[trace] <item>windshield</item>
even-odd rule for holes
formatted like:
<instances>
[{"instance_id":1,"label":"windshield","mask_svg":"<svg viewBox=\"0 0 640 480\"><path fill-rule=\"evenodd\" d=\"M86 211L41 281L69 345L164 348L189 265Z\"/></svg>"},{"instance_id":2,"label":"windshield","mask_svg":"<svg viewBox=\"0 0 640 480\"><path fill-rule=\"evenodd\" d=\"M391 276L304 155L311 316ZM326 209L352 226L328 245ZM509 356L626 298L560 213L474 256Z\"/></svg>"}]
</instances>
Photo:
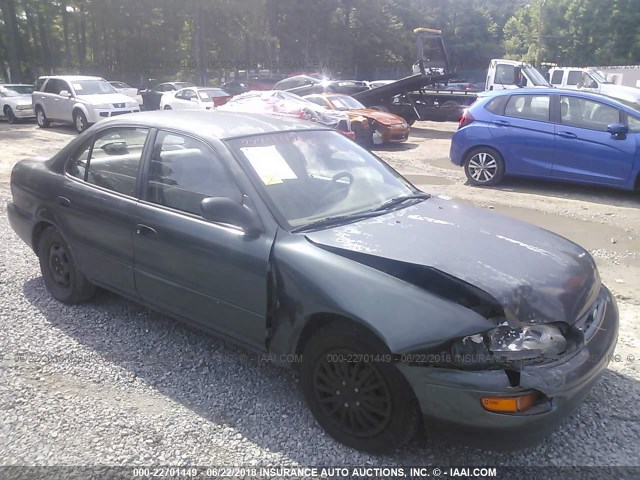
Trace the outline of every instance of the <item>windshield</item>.
<instances>
[{"instance_id":1,"label":"windshield","mask_svg":"<svg viewBox=\"0 0 640 480\"><path fill-rule=\"evenodd\" d=\"M9 97L13 97L26 95L30 95L34 91L34 87L31 85L13 85L9 86L5 86L1 96Z\"/></svg>"},{"instance_id":2,"label":"windshield","mask_svg":"<svg viewBox=\"0 0 640 480\"><path fill-rule=\"evenodd\" d=\"M599 83L609 84L613 83L609 81L595 70L591 70L589 73L591 77Z\"/></svg>"},{"instance_id":3,"label":"windshield","mask_svg":"<svg viewBox=\"0 0 640 480\"><path fill-rule=\"evenodd\" d=\"M202 101L207 101L212 99L216 97L228 97L229 95L221 89L204 89L202 90L198 90L197 92L199 96Z\"/></svg>"},{"instance_id":4,"label":"windshield","mask_svg":"<svg viewBox=\"0 0 640 480\"><path fill-rule=\"evenodd\" d=\"M252 172L280 216L293 228L336 216L356 214L374 210L389 200L416 194L417 190L390 168L366 150L336 131L302 131L253 136L228 141L229 145Z\"/></svg>"},{"instance_id":5,"label":"windshield","mask_svg":"<svg viewBox=\"0 0 640 480\"><path fill-rule=\"evenodd\" d=\"M548 87L552 86L549 83L542 75L538 70L533 67L529 66L523 66L522 69L531 81L534 86L540 86L540 87L544 86Z\"/></svg>"},{"instance_id":6,"label":"windshield","mask_svg":"<svg viewBox=\"0 0 640 480\"><path fill-rule=\"evenodd\" d=\"M342 96L330 97L328 98L331 103L335 109L339 110L362 109L366 108L360 102L353 98L345 95L346 96Z\"/></svg>"},{"instance_id":7,"label":"windshield","mask_svg":"<svg viewBox=\"0 0 640 480\"><path fill-rule=\"evenodd\" d=\"M72 81L71 84L77 96L78 95L112 94L117 93L113 86L104 80L100 79L101 80L80 80Z\"/></svg>"},{"instance_id":8,"label":"windshield","mask_svg":"<svg viewBox=\"0 0 640 480\"><path fill-rule=\"evenodd\" d=\"M110 83L113 87L122 89L127 88L133 88L128 85L122 82L110 82Z\"/></svg>"}]
</instances>

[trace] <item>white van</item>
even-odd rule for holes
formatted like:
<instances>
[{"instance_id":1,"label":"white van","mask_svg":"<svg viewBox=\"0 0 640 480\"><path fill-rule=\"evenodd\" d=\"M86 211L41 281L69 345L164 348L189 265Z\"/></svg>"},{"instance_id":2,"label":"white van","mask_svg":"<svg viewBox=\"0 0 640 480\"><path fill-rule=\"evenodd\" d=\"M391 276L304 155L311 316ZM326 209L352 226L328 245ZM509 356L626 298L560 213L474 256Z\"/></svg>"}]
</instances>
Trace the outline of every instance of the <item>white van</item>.
<instances>
[{"instance_id":1,"label":"white van","mask_svg":"<svg viewBox=\"0 0 640 480\"><path fill-rule=\"evenodd\" d=\"M640 88L618 85L609 81L594 69L571 67L564 67L562 68L553 68L549 70L550 83L554 86L560 88L580 90L603 94L633 103L640 104Z\"/></svg>"}]
</instances>

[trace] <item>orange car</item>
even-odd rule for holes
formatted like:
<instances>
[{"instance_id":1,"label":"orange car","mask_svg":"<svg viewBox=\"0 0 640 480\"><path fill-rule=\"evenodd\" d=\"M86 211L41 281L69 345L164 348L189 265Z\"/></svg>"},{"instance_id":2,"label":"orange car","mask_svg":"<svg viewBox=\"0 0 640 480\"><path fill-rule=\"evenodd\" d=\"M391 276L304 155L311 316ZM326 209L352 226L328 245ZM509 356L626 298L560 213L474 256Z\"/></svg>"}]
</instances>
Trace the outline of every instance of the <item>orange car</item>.
<instances>
[{"instance_id":1,"label":"orange car","mask_svg":"<svg viewBox=\"0 0 640 480\"><path fill-rule=\"evenodd\" d=\"M410 126L403 118L388 112L364 107L359 101L347 95L341 94L312 94L303 98L327 108L343 111L349 114L352 125L352 129L356 135L356 141L367 146L374 143L403 142L407 140L410 130Z\"/></svg>"}]
</instances>

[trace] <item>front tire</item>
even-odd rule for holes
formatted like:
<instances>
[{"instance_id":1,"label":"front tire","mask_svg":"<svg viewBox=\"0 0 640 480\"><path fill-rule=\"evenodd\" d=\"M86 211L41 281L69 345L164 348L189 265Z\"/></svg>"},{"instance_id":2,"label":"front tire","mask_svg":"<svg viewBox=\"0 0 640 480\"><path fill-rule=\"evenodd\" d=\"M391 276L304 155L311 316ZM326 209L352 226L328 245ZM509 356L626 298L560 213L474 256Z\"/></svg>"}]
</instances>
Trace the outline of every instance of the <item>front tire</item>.
<instances>
[{"instance_id":1,"label":"front tire","mask_svg":"<svg viewBox=\"0 0 640 480\"><path fill-rule=\"evenodd\" d=\"M420 411L412 389L392 361L376 361L375 357L368 361L353 361L364 355L360 360L379 355L390 355L387 348L373 335L359 327L335 323L323 329L312 337L305 346L301 371L301 384L306 401L318 423L336 440L350 447L373 453L395 450L410 441L414 436L420 423Z\"/></svg>"},{"instance_id":2,"label":"front tire","mask_svg":"<svg viewBox=\"0 0 640 480\"><path fill-rule=\"evenodd\" d=\"M48 120L42 107L37 107L36 110L36 117L39 128L49 128L50 126L50 121Z\"/></svg>"},{"instance_id":3,"label":"front tire","mask_svg":"<svg viewBox=\"0 0 640 480\"><path fill-rule=\"evenodd\" d=\"M89 126L85 115L81 110L76 110L73 115L74 123L76 130L79 134L85 131Z\"/></svg>"},{"instance_id":4,"label":"front tire","mask_svg":"<svg viewBox=\"0 0 640 480\"><path fill-rule=\"evenodd\" d=\"M19 122L13 111L8 105L5 109L4 114L9 124L15 124L19 123Z\"/></svg>"},{"instance_id":5,"label":"front tire","mask_svg":"<svg viewBox=\"0 0 640 480\"><path fill-rule=\"evenodd\" d=\"M489 147L479 147L470 151L466 156L464 163L464 169L468 180L472 185L479 186L492 186L497 184L503 179L505 171L504 161L500 153L494 149Z\"/></svg>"},{"instance_id":6,"label":"front tire","mask_svg":"<svg viewBox=\"0 0 640 480\"><path fill-rule=\"evenodd\" d=\"M75 304L83 302L91 298L95 293L96 289L78 269L69 247L58 231L51 227L43 232L39 242L38 254L40 266L46 288L54 299L66 304Z\"/></svg>"}]
</instances>

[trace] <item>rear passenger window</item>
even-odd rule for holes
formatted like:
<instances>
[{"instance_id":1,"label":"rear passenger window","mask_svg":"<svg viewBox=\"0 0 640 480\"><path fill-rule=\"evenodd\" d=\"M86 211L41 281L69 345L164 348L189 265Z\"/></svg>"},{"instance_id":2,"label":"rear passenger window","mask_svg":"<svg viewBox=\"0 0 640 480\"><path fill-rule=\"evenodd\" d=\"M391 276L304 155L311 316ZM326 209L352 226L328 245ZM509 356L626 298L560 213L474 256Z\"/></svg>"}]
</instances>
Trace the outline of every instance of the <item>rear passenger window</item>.
<instances>
[{"instance_id":1,"label":"rear passenger window","mask_svg":"<svg viewBox=\"0 0 640 480\"><path fill-rule=\"evenodd\" d=\"M568 96L562 96L560 100L561 114L561 123L565 125L595 130L606 131L609 124L616 123L620 123L620 111L614 107L598 102L578 97Z\"/></svg>"},{"instance_id":2,"label":"rear passenger window","mask_svg":"<svg viewBox=\"0 0 640 480\"><path fill-rule=\"evenodd\" d=\"M188 213L201 216L200 202L205 198L212 197L227 197L242 202L242 195L232 175L225 167L213 150L200 140L184 135L160 131L157 136L153 150L149 173L147 199L151 202L179 210Z\"/></svg>"},{"instance_id":3,"label":"rear passenger window","mask_svg":"<svg viewBox=\"0 0 640 480\"><path fill-rule=\"evenodd\" d=\"M562 79L564 71L560 70L557 70L553 72L550 83L555 85L559 85L562 83Z\"/></svg>"},{"instance_id":4,"label":"rear passenger window","mask_svg":"<svg viewBox=\"0 0 640 480\"><path fill-rule=\"evenodd\" d=\"M502 96L498 96L490 101L485 105L485 109L491 113L498 115L503 115L504 113L505 104L509 97L501 95Z\"/></svg>"},{"instance_id":5,"label":"rear passenger window","mask_svg":"<svg viewBox=\"0 0 640 480\"><path fill-rule=\"evenodd\" d=\"M60 83L59 80L55 79L49 79L45 86L44 91L44 92L49 93L57 94L63 89L60 87Z\"/></svg>"},{"instance_id":6,"label":"rear passenger window","mask_svg":"<svg viewBox=\"0 0 640 480\"><path fill-rule=\"evenodd\" d=\"M81 149L71 158L66 167L67 173L88 183L130 196L135 196L136 181L145 142L148 135L148 129L140 128L123 127L109 129L98 133L94 138L93 142Z\"/></svg>"},{"instance_id":7,"label":"rear passenger window","mask_svg":"<svg viewBox=\"0 0 640 480\"><path fill-rule=\"evenodd\" d=\"M507 102L504 115L507 116L532 120L549 122L549 101L550 99L548 95L512 95Z\"/></svg>"}]
</instances>

